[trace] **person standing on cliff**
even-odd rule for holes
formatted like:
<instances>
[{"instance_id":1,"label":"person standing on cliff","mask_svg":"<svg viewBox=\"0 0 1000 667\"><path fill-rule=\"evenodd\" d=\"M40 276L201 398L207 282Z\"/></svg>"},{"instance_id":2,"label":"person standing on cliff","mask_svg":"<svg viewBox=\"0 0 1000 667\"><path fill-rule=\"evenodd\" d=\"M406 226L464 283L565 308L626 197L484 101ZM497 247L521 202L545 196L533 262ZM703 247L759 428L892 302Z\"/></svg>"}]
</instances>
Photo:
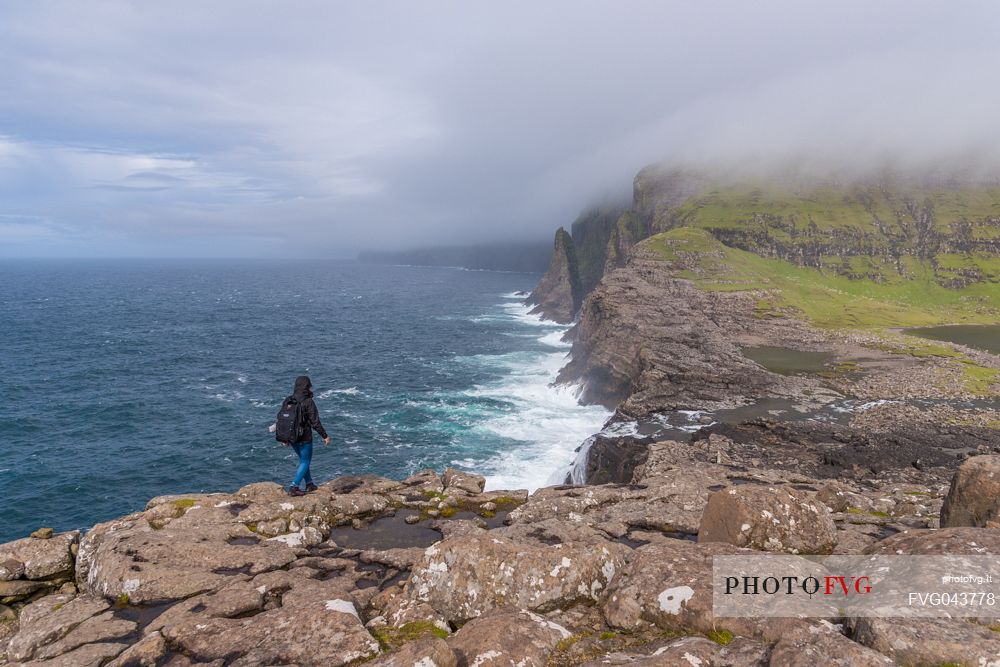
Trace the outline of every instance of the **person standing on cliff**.
<instances>
[{"instance_id":1,"label":"person standing on cliff","mask_svg":"<svg viewBox=\"0 0 1000 667\"><path fill-rule=\"evenodd\" d=\"M284 400L276 423L276 437L283 445L292 447L299 459L299 464L293 481L288 490L289 495L298 497L317 489L311 477L310 468L313 450L313 429L322 437L324 445L329 445L330 439L320 420L318 410L313 398L312 385L309 376L299 376L295 381L292 395ZM299 487L304 481L306 485L305 492Z\"/></svg>"}]
</instances>

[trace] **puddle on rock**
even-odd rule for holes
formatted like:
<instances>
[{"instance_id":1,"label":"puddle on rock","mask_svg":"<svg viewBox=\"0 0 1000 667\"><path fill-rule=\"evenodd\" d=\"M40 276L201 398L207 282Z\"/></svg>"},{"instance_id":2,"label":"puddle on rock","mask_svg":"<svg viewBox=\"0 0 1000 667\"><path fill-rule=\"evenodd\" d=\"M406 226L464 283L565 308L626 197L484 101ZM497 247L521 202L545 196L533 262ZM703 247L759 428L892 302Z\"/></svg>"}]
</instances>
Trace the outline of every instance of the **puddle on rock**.
<instances>
[{"instance_id":1,"label":"puddle on rock","mask_svg":"<svg viewBox=\"0 0 1000 667\"><path fill-rule=\"evenodd\" d=\"M902 330L906 334L927 339L955 343L994 354L1000 354L1000 325L948 325L946 326L911 328Z\"/></svg>"},{"instance_id":2,"label":"puddle on rock","mask_svg":"<svg viewBox=\"0 0 1000 667\"><path fill-rule=\"evenodd\" d=\"M443 538L441 533L429 527L426 521L411 525L405 522L406 517L421 514L415 510L400 510L393 516L380 518L360 529L355 529L349 526L334 528L328 537L341 548L362 550L416 547L427 547Z\"/></svg>"},{"instance_id":3,"label":"puddle on rock","mask_svg":"<svg viewBox=\"0 0 1000 667\"><path fill-rule=\"evenodd\" d=\"M793 375L816 374L828 370L827 364L833 359L832 353L803 351L790 348L771 346L755 346L742 348L743 355L762 366L769 371L783 375Z\"/></svg>"}]
</instances>

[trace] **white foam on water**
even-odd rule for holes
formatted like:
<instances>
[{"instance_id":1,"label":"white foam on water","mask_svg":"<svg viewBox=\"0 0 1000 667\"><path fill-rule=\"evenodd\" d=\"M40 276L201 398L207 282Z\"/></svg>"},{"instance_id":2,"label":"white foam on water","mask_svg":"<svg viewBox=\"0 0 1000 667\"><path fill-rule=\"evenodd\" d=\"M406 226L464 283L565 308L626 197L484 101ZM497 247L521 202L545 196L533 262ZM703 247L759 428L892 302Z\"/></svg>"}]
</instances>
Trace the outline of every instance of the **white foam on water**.
<instances>
[{"instance_id":1,"label":"white foam on water","mask_svg":"<svg viewBox=\"0 0 1000 667\"><path fill-rule=\"evenodd\" d=\"M623 421L611 424L601 430L601 435L612 437L619 437L636 436L639 431L639 423L636 421Z\"/></svg>"},{"instance_id":2,"label":"white foam on water","mask_svg":"<svg viewBox=\"0 0 1000 667\"><path fill-rule=\"evenodd\" d=\"M569 471L569 480L572 484L581 485L586 484L587 474L587 461L590 450L596 440L596 436L591 436L582 444Z\"/></svg>"},{"instance_id":3,"label":"white foam on water","mask_svg":"<svg viewBox=\"0 0 1000 667\"><path fill-rule=\"evenodd\" d=\"M495 360L507 370L505 377L498 382L468 390L466 394L472 397L494 399L510 405L510 409L488 417L477 424L475 428L517 443L505 451L497 452L484 461L469 461L468 468L486 473L486 489L527 489L531 491L548 484L562 483L577 457L576 450L588 438L600 429L611 413L603 407L579 405L577 387L552 384L561 368L567 362L564 349L556 352L543 351L506 355ZM504 303L503 307L511 317L523 324L551 329L543 338L561 338L567 328L528 314L528 307L518 303Z\"/></svg>"},{"instance_id":4,"label":"white foam on water","mask_svg":"<svg viewBox=\"0 0 1000 667\"><path fill-rule=\"evenodd\" d=\"M860 403L853 401L847 401L838 405L831 405L831 409L837 413L848 414L852 414L856 412L863 412L883 405L900 403L901 401L881 399Z\"/></svg>"},{"instance_id":5,"label":"white foam on water","mask_svg":"<svg viewBox=\"0 0 1000 667\"><path fill-rule=\"evenodd\" d=\"M523 324L548 328L561 331L561 335L568 329L563 325L544 319L539 315L530 313L531 308L520 302L508 302L501 304L502 309L506 311L507 315L512 318Z\"/></svg>"},{"instance_id":6,"label":"white foam on water","mask_svg":"<svg viewBox=\"0 0 1000 667\"><path fill-rule=\"evenodd\" d=\"M896 404L901 402L899 401L890 400L884 399L877 400L871 401L858 405L856 408L857 411L866 411L870 409L884 405L891 404Z\"/></svg>"},{"instance_id":7,"label":"white foam on water","mask_svg":"<svg viewBox=\"0 0 1000 667\"><path fill-rule=\"evenodd\" d=\"M564 331L561 330L552 332L538 338L538 341L545 345L556 348L569 349L572 344L563 340L564 335Z\"/></svg>"},{"instance_id":8,"label":"white foam on water","mask_svg":"<svg viewBox=\"0 0 1000 667\"><path fill-rule=\"evenodd\" d=\"M317 396L318 398L325 399L337 394L354 396L364 394L356 386L340 389L331 389L320 392Z\"/></svg>"}]
</instances>

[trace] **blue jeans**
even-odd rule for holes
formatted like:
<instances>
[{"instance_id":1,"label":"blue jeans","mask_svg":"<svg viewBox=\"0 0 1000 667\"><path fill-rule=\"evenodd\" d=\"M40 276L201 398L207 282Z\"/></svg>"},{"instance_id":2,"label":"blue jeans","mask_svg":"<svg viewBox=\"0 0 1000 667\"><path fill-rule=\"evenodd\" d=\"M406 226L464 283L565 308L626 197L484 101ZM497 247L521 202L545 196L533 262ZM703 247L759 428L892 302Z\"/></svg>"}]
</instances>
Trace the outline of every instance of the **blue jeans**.
<instances>
[{"instance_id":1,"label":"blue jeans","mask_svg":"<svg viewBox=\"0 0 1000 667\"><path fill-rule=\"evenodd\" d=\"M292 486L298 487L304 481L307 485L313 483L310 471L310 466L314 443L310 442L292 444L293 449L299 458L299 464Z\"/></svg>"}]
</instances>

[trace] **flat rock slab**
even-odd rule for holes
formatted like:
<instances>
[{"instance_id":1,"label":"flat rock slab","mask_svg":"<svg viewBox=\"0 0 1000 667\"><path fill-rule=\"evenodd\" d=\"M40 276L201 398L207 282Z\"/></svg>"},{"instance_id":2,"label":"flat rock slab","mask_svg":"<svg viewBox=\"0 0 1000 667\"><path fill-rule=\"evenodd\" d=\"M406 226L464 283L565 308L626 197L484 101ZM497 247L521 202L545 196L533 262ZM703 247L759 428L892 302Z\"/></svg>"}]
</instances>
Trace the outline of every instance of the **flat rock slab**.
<instances>
[{"instance_id":1,"label":"flat rock slab","mask_svg":"<svg viewBox=\"0 0 1000 667\"><path fill-rule=\"evenodd\" d=\"M89 620L107 611L110 605L104 599L79 596L51 595L29 604L20 611L18 632L8 645L7 658L15 662L25 662L31 659L44 647L62 640L75 630L79 629ZM52 651L48 651L45 655L52 656Z\"/></svg>"},{"instance_id":2,"label":"flat rock slab","mask_svg":"<svg viewBox=\"0 0 1000 667\"><path fill-rule=\"evenodd\" d=\"M512 523L532 523L557 518L576 523L582 523L600 528L613 524L620 524L629 529L646 529L693 534L697 532L712 487L727 484L726 470L721 466L695 463L684 467L650 470L642 480L641 485L610 485L571 487L555 487L541 490L532 495L526 504L511 512L507 520Z\"/></svg>"},{"instance_id":3,"label":"flat rock slab","mask_svg":"<svg viewBox=\"0 0 1000 667\"><path fill-rule=\"evenodd\" d=\"M220 660L233 665L294 664L302 666L334 667L374 657L380 652L378 643L365 629L349 596L325 598L329 591L316 581L311 589L304 589L296 598L285 594L282 607L245 618L217 618L194 615L161 629L163 636L172 644L181 648L185 654L200 662Z\"/></svg>"},{"instance_id":4,"label":"flat rock slab","mask_svg":"<svg viewBox=\"0 0 1000 667\"><path fill-rule=\"evenodd\" d=\"M830 554L837 542L836 528L828 508L812 494L783 487L747 485L739 485L716 491L710 495L703 515L698 533L698 542L720 542L772 552L799 554Z\"/></svg>"},{"instance_id":5,"label":"flat rock slab","mask_svg":"<svg viewBox=\"0 0 1000 667\"><path fill-rule=\"evenodd\" d=\"M775 640L784 632L805 622L794 619L715 618L713 608L712 561L714 555L754 555L752 551L720 543L701 544L680 540L669 540L643 546L635 550L628 562L605 593L599 604L605 621L612 627L631 632L641 629L648 623L666 631L688 633L706 633L726 628L737 635Z\"/></svg>"},{"instance_id":6,"label":"flat rock slab","mask_svg":"<svg viewBox=\"0 0 1000 667\"><path fill-rule=\"evenodd\" d=\"M96 643L82 646L70 652L47 660L24 663L24 667L99 667L103 665L110 659L118 655L128 647L122 643Z\"/></svg>"},{"instance_id":7,"label":"flat rock slab","mask_svg":"<svg viewBox=\"0 0 1000 667\"><path fill-rule=\"evenodd\" d=\"M860 643L890 657L900 665L942 665L951 664L985 666L1000 664L1000 634L986 627L957 619L890 619L863 618L855 620L854 629L855 640Z\"/></svg>"},{"instance_id":8,"label":"flat rock slab","mask_svg":"<svg viewBox=\"0 0 1000 667\"><path fill-rule=\"evenodd\" d=\"M771 665L783 667L888 667L896 664L889 657L858 643L835 631L831 625L825 623L811 626L790 632L775 644L771 652Z\"/></svg>"},{"instance_id":9,"label":"flat rock slab","mask_svg":"<svg viewBox=\"0 0 1000 667\"><path fill-rule=\"evenodd\" d=\"M31 537L0 545L0 581L22 578L33 580L49 579L59 575L72 576L74 565L73 545L79 542L80 531L70 531L42 539Z\"/></svg>"},{"instance_id":10,"label":"flat rock slab","mask_svg":"<svg viewBox=\"0 0 1000 667\"><path fill-rule=\"evenodd\" d=\"M600 659L585 663L581 667L606 667L610 665L630 665L638 667L764 667L769 664L767 659L768 645L739 637L726 646L702 637L685 637L671 642L657 649L651 655L633 654L613 654ZM786 667L780 663L774 667Z\"/></svg>"},{"instance_id":11,"label":"flat rock slab","mask_svg":"<svg viewBox=\"0 0 1000 667\"><path fill-rule=\"evenodd\" d=\"M865 551L868 555L1000 555L1000 530L983 528L958 527L950 528L915 530L906 530L874 544Z\"/></svg>"},{"instance_id":12,"label":"flat rock slab","mask_svg":"<svg viewBox=\"0 0 1000 667\"><path fill-rule=\"evenodd\" d=\"M542 611L582 601L592 602L597 599L624 563L628 547L604 540L546 545L538 542L518 541L483 531L446 539L428 548L422 559L414 568L401 600L395 600L389 605L426 604L450 622L465 622L495 608L507 606ZM392 617L394 609L390 609L386 617Z\"/></svg>"},{"instance_id":13,"label":"flat rock slab","mask_svg":"<svg viewBox=\"0 0 1000 667\"><path fill-rule=\"evenodd\" d=\"M409 642L390 654L385 655L368 664L375 667L458 667L458 660L455 654L445 641L439 638L429 638Z\"/></svg>"},{"instance_id":14,"label":"flat rock slab","mask_svg":"<svg viewBox=\"0 0 1000 667\"><path fill-rule=\"evenodd\" d=\"M549 655L556 647L559 642L570 637L571 633L563 627L529 611L507 608L494 610L469 622L448 640L448 644L458 658L459 664L481 667L543 667Z\"/></svg>"}]
</instances>

